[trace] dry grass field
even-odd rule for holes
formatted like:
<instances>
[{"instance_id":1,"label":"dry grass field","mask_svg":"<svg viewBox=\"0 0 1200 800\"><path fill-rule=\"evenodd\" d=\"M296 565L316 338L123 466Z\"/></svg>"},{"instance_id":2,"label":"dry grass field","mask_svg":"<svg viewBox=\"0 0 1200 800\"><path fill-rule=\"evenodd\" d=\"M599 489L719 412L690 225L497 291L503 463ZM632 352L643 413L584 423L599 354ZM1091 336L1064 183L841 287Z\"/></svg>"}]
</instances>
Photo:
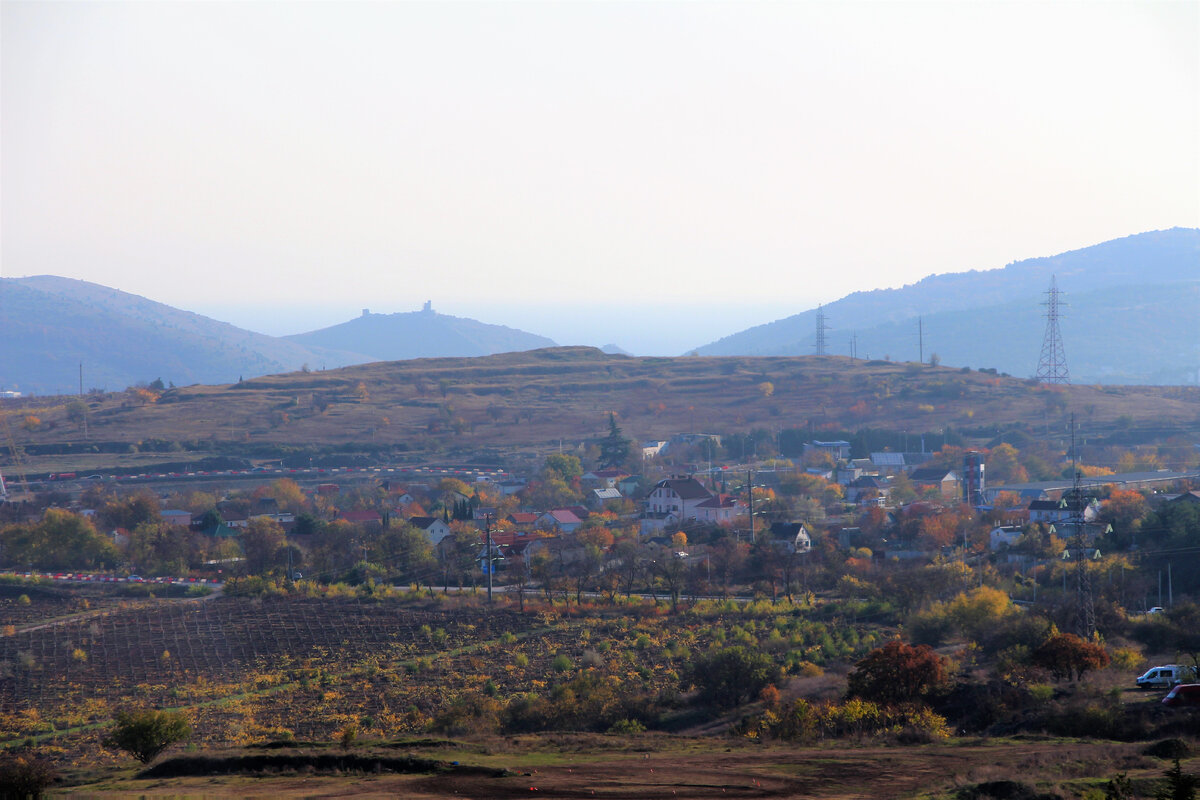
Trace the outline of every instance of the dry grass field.
<instances>
[{"instance_id":1,"label":"dry grass field","mask_svg":"<svg viewBox=\"0 0 1200 800\"><path fill-rule=\"evenodd\" d=\"M28 471L125 465L181 458L171 443L184 443L189 456L214 452L248 454L295 445L374 449L396 448L414 453L457 454L544 448L560 441L576 442L605 433L608 412L615 412L626 434L641 439L663 438L682 432L728 432L799 427L819 432L871 427L930 432L949 427L981 437L1017 424L1036 432L1063 429L1072 412L1091 431L1145 426L1160 432L1194 430L1200 417L1200 387L1047 386L981 371L835 357L726 357L629 358L578 346L475 358L412 360L262 377L231 385L170 388L156 399L125 392L89 397L87 440L78 419L68 418L69 398L5 401L9 428L16 443L28 447ZM72 444L71 459L41 454L45 448ZM35 412L40 424L26 427L24 417ZM89 454L90 444L105 452Z\"/></svg>"}]
</instances>

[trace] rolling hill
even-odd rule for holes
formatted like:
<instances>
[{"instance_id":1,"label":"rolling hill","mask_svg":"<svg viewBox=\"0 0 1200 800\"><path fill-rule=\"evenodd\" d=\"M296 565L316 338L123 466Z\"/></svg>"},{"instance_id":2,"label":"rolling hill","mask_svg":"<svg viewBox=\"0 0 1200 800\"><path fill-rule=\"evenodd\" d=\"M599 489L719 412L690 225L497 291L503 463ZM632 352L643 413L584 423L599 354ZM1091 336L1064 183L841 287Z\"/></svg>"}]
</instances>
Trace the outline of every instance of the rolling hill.
<instances>
[{"instance_id":1,"label":"rolling hill","mask_svg":"<svg viewBox=\"0 0 1200 800\"><path fill-rule=\"evenodd\" d=\"M1045 325L1042 306L1053 275L1067 305L1060 324L1072 380L1085 383L1200 384L1200 229L1177 228L1131 236L1050 257L1024 260L999 269L935 275L901 288L854 293L825 306L828 352L848 354L853 335L858 356L919 361L918 316L923 330L925 358L936 352L944 365L991 367L1023 377L1036 373ZM814 353L817 309L749 329L695 349L698 355L801 355Z\"/></svg>"},{"instance_id":2,"label":"rolling hill","mask_svg":"<svg viewBox=\"0 0 1200 800\"><path fill-rule=\"evenodd\" d=\"M89 397L89 439L70 417L67 403L35 409L43 423L32 431L15 424L10 427L32 461L29 471L103 468L210 454L280 458L290 454L379 453L411 457L471 459L483 454L513 456L605 435L609 411L615 412L627 436L639 439L664 439L682 432L724 433L801 428L818 433L875 428L920 432L954 429L983 442L1009 429L1034 437L1063 437L1074 412L1087 435L1150 429L1157 436L1184 434L1188 454L1200 409L1200 387L1146 387L1050 386L981 371L836 357L719 357L635 358L606 354L594 348L568 347L477 357L378 362L336 369L265 376L233 384L173 388L151 403L121 394ZM22 416L34 401L0 401L0 408Z\"/></svg>"},{"instance_id":3,"label":"rolling hill","mask_svg":"<svg viewBox=\"0 0 1200 800\"><path fill-rule=\"evenodd\" d=\"M296 370L306 363L340 366L370 360L360 354L312 348L250 331L111 288L84 281L51 276L0 280L0 330L4 331L5 346L0 357L0 375L6 387L44 394L77 392L81 362L85 389L96 387L114 391L160 378L178 385L230 382L243 377Z\"/></svg>"},{"instance_id":4,"label":"rolling hill","mask_svg":"<svg viewBox=\"0 0 1200 800\"><path fill-rule=\"evenodd\" d=\"M230 383L245 378L295 371L307 365L315 369L423 356L468 356L552 346L552 340L504 327L429 312L364 316L338 326L292 337L271 337L98 284L53 276L0 279L0 325L5 345L0 351L0 388L39 394L77 393L80 369L82 363L84 389L98 388L113 391L158 379L178 385Z\"/></svg>"},{"instance_id":5,"label":"rolling hill","mask_svg":"<svg viewBox=\"0 0 1200 800\"><path fill-rule=\"evenodd\" d=\"M352 351L368 354L371 360L403 360L417 358L458 357L481 356L556 346L552 340L516 329L438 313L427 305L423 311L387 314L374 314L366 311L358 318L316 331L285 337L290 341L306 346Z\"/></svg>"}]
</instances>

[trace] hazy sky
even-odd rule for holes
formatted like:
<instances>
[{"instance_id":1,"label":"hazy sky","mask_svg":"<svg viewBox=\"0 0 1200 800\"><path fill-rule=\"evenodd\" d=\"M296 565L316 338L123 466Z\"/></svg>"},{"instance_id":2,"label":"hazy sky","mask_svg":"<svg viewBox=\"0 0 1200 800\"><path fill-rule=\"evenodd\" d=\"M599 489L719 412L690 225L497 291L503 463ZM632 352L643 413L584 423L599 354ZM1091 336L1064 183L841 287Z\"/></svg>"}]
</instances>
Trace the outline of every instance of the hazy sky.
<instances>
[{"instance_id":1,"label":"hazy sky","mask_svg":"<svg viewBox=\"0 0 1200 800\"><path fill-rule=\"evenodd\" d=\"M640 352L672 352L860 290L910 283L931 273L992 268L1151 229L1200 225L1200 3L904 2L73 3L4 1L1 5L2 273L9 277L48 273L90 280L273 334L297 332L345 320L366 306L377 312L416 310L428 298L438 310L522 327L566 343L617 343Z\"/></svg>"}]
</instances>

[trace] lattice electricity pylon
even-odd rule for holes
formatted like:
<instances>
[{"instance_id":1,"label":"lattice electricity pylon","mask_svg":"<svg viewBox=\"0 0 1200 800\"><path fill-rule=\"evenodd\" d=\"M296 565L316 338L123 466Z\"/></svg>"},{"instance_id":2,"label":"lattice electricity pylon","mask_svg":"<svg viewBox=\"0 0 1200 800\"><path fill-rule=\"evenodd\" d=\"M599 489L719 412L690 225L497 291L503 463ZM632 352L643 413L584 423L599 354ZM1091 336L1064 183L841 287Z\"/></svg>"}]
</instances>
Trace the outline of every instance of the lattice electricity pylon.
<instances>
[{"instance_id":1,"label":"lattice electricity pylon","mask_svg":"<svg viewBox=\"0 0 1200 800\"><path fill-rule=\"evenodd\" d=\"M1083 499L1081 473L1075 464L1075 421L1072 415L1072 432L1071 436L1073 469L1073 486L1071 491L1070 508L1071 513L1067 524L1073 525L1075 535L1071 538L1076 560L1076 586L1077 590L1076 613L1076 624L1077 634L1086 641L1092 641L1096 635L1096 619L1092 586L1088 563L1094 551L1087 546L1085 508Z\"/></svg>"},{"instance_id":2,"label":"lattice electricity pylon","mask_svg":"<svg viewBox=\"0 0 1200 800\"><path fill-rule=\"evenodd\" d=\"M1066 305L1059 300L1061 292L1057 289L1055 276L1052 276L1050 288L1047 292L1046 311L1046 326L1039 363L1035 377L1039 382L1057 384L1070 384L1070 379L1059 325L1060 307Z\"/></svg>"},{"instance_id":3,"label":"lattice electricity pylon","mask_svg":"<svg viewBox=\"0 0 1200 800\"><path fill-rule=\"evenodd\" d=\"M1090 572L1087 564L1092 557L1093 550L1085 545L1085 537L1082 532L1075 537L1076 553L1076 576L1077 592L1076 625L1078 635L1088 641L1093 640L1097 632L1093 593Z\"/></svg>"},{"instance_id":4,"label":"lattice electricity pylon","mask_svg":"<svg viewBox=\"0 0 1200 800\"><path fill-rule=\"evenodd\" d=\"M816 355L821 356L827 355L827 339L826 335L830 328L827 322L827 318L823 311L823 305L819 305L816 316L816 338L814 347Z\"/></svg>"}]
</instances>

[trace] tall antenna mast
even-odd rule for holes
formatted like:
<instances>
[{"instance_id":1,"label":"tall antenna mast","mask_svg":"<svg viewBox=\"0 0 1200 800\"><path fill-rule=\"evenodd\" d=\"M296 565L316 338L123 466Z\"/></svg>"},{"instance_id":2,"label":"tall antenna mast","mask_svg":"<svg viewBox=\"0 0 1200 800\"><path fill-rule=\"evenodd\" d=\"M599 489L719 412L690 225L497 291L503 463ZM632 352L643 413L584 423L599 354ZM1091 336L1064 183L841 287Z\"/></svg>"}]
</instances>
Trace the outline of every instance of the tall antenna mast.
<instances>
[{"instance_id":1,"label":"tall antenna mast","mask_svg":"<svg viewBox=\"0 0 1200 800\"><path fill-rule=\"evenodd\" d=\"M919 354L919 363L924 363L923 346L923 318L919 316L918 321Z\"/></svg>"},{"instance_id":2,"label":"tall antenna mast","mask_svg":"<svg viewBox=\"0 0 1200 800\"><path fill-rule=\"evenodd\" d=\"M1046 325L1039 363L1035 378L1039 382L1055 384L1071 384L1059 325L1060 307L1067 304L1061 302L1060 297L1061 292L1056 287L1056 277L1052 275L1050 289L1046 292L1047 300L1043 304L1046 308Z\"/></svg>"},{"instance_id":3,"label":"tall antenna mast","mask_svg":"<svg viewBox=\"0 0 1200 800\"><path fill-rule=\"evenodd\" d=\"M815 354L819 356L827 355L826 334L830 329L828 325L826 316L823 310L823 305L819 305L816 317L816 331Z\"/></svg>"}]
</instances>

